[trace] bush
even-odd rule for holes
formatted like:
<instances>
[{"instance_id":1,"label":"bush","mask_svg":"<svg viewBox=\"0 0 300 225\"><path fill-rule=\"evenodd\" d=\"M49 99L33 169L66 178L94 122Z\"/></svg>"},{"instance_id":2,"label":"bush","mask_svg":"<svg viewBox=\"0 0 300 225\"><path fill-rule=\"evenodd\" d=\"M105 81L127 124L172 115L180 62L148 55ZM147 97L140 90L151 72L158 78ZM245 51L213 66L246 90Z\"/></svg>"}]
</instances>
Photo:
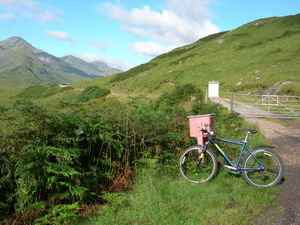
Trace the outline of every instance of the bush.
<instances>
[{"instance_id":1,"label":"bush","mask_svg":"<svg viewBox=\"0 0 300 225\"><path fill-rule=\"evenodd\" d=\"M161 96L156 103L156 106L161 106L165 107L169 106L173 106L182 102L187 102L200 103L198 102L203 103L204 99L204 95L201 89L194 85L190 84L183 84L185 85L178 86L173 90L169 92L167 92L161 95Z\"/></svg>"},{"instance_id":2,"label":"bush","mask_svg":"<svg viewBox=\"0 0 300 225\"><path fill-rule=\"evenodd\" d=\"M98 87L99 86L90 86L86 88L75 98L75 102L79 102L80 103L88 101L92 99L104 97L111 93L110 92L110 91L106 89Z\"/></svg>"}]
</instances>

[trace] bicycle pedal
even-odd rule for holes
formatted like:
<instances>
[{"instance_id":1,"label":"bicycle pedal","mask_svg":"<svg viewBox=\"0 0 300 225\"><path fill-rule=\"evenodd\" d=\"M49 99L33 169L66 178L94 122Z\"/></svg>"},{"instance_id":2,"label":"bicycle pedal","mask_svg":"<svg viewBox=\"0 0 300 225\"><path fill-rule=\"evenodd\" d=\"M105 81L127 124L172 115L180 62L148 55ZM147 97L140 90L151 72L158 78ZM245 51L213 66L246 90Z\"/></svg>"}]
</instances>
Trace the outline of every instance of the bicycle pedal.
<instances>
[{"instance_id":1,"label":"bicycle pedal","mask_svg":"<svg viewBox=\"0 0 300 225\"><path fill-rule=\"evenodd\" d=\"M241 171L239 171L234 167L226 165L222 165L227 169L229 169L229 172L235 175L240 175L241 173Z\"/></svg>"},{"instance_id":2,"label":"bicycle pedal","mask_svg":"<svg viewBox=\"0 0 300 225\"><path fill-rule=\"evenodd\" d=\"M230 173L236 175L240 175L241 173L241 171L235 171L229 170L231 171L227 171Z\"/></svg>"}]
</instances>

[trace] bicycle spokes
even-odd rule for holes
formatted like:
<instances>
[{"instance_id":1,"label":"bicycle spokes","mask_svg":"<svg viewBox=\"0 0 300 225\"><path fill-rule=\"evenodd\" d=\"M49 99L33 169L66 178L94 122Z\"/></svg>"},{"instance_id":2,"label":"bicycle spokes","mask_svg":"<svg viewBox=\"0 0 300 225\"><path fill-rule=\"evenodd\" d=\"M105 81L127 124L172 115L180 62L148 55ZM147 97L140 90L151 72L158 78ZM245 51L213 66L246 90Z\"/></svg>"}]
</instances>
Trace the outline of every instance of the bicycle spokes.
<instances>
[{"instance_id":1,"label":"bicycle spokes","mask_svg":"<svg viewBox=\"0 0 300 225\"><path fill-rule=\"evenodd\" d=\"M196 183L200 182L204 182L214 171L215 167L214 162L214 160L210 154L206 152L204 153L198 151L198 149L194 149L185 153L183 157L181 162L181 166L182 174L189 180Z\"/></svg>"},{"instance_id":2,"label":"bicycle spokes","mask_svg":"<svg viewBox=\"0 0 300 225\"><path fill-rule=\"evenodd\" d=\"M278 178L281 173L281 167L280 162L276 156L276 155L269 151L264 150L260 150L253 153L253 156L251 155L248 156L245 162L245 167L250 169L244 172L245 176L246 179L253 185L262 187L271 185L272 184L277 181ZM263 170L259 169L262 164L263 166Z\"/></svg>"}]
</instances>

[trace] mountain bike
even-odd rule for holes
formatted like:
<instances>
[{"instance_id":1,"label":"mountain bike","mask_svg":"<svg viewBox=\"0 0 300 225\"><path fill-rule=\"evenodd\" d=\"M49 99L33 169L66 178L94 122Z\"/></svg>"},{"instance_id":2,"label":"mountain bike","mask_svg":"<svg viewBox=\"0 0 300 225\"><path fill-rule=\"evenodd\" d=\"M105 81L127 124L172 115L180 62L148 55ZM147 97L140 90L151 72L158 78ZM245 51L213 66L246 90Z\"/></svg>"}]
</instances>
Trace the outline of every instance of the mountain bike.
<instances>
[{"instance_id":1,"label":"mountain bike","mask_svg":"<svg viewBox=\"0 0 300 225\"><path fill-rule=\"evenodd\" d=\"M210 131L205 127L201 127L202 132L208 134L208 141L202 145L198 145L192 146L185 150L180 157L179 163L180 165L180 173L182 177L193 183L204 183L208 182L214 178L217 172L218 164L217 158L214 152L210 150L210 145L214 145L224 159L226 163L225 167L237 174L241 174L246 182L250 185L256 187L270 187L276 185L282 180L284 171L283 161L277 153L272 150L273 147L265 146L258 146L252 149L247 148L248 135L257 133L257 131L248 129L246 130L246 135L243 141L236 141L217 138L212 131ZM222 142L240 146L240 151L235 162L229 157L217 143L218 142Z\"/></svg>"}]
</instances>

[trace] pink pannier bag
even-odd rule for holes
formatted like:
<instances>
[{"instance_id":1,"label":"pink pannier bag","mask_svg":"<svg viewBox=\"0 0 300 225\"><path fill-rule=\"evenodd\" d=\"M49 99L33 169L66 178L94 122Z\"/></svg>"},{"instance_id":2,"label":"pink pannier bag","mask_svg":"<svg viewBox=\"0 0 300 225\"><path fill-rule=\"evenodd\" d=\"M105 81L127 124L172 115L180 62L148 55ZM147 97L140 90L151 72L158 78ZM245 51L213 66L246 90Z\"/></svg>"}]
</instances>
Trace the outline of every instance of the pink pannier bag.
<instances>
[{"instance_id":1,"label":"pink pannier bag","mask_svg":"<svg viewBox=\"0 0 300 225\"><path fill-rule=\"evenodd\" d=\"M197 140L198 145L203 145L204 142L207 141L208 135L207 133L203 133L201 129L201 128L205 127L209 130L207 131L212 131L213 129L213 119L214 115L212 114L209 114L205 115L200 115L190 116L188 117L189 119L190 137L194 137L198 139Z\"/></svg>"}]
</instances>

